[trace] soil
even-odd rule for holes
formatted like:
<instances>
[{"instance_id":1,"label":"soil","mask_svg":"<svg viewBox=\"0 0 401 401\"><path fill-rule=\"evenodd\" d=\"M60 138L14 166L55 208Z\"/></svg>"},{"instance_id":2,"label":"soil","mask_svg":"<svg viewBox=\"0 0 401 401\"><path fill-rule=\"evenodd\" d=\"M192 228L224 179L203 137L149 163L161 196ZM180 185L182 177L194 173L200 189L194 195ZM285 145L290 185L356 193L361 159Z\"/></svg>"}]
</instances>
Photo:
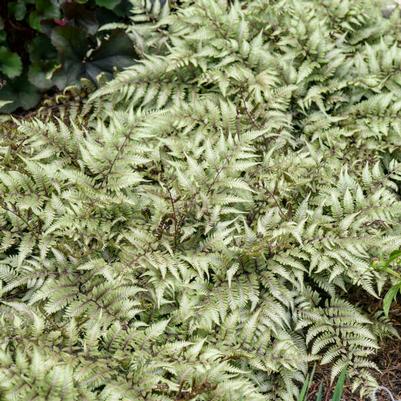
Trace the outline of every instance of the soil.
<instances>
[{"instance_id":1,"label":"soil","mask_svg":"<svg viewBox=\"0 0 401 401\"><path fill-rule=\"evenodd\" d=\"M383 390L377 393L377 397L376 401L401 401L401 304L397 304L392 308L391 315L391 319L394 326L400 335L400 338L395 338L387 339L381 344L381 347L374 361L381 371L373 373L380 385L388 389L392 395ZM322 401L331 401L332 391L330 384L330 367L320 367L315 374L315 380L311 387L309 396L306 401L315 401L317 390L322 382L326 391ZM372 401L370 396L361 397L357 394L352 394L351 389L351 383L347 382L342 401ZM380 302L375 305L368 309L375 309L382 306Z\"/></svg>"}]
</instances>

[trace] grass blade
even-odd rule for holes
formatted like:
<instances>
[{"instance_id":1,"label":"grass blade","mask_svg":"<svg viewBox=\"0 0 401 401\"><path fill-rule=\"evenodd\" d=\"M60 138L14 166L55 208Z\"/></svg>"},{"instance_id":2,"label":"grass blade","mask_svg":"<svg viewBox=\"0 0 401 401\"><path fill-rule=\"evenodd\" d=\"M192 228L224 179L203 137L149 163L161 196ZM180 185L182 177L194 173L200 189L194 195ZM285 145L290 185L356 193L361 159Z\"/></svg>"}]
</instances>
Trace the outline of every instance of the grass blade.
<instances>
[{"instance_id":1,"label":"grass blade","mask_svg":"<svg viewBox=\"0 0 401 401\"><path fill-rule=\"evenodd\" d=\"M316 367L316 365L314 365L313 369L310 375L307 375L305 382L302 388L298 398L297 401L306 401L306 397L312 382L314 375Z\"/></svg>"},{"instance_id":2,"label":"grass blade","mask_svg":"<svg viewBox=\"0 0 401 401\"><path fill-rule=\"evenodd\" d=\"M347 369L343 369L340 375L336 384L335 389L333 395L332 401L341 401L341 400L343 393L344 386L347 373Z\"/></svg>"},{"instance_id":3,"label":"grass blade","mask_svg":"<svg viewBox=\"0 0 401 401\"><path fill-rule=\"evenodd\" d=\"M306 379L300 393L298 398L297 401L305 401L305 398L308 390L309 390L310 385L310 381L309 374L306 378Z\"/></svg>"}]
</instances>

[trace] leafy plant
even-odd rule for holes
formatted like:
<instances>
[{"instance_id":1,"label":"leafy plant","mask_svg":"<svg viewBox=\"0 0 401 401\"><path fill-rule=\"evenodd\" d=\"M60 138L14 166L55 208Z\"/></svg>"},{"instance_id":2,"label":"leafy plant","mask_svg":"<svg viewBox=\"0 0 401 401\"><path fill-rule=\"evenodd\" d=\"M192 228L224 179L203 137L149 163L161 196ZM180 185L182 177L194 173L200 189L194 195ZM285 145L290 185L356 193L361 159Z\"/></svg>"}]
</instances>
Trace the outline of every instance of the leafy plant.
<instances>
[{"instance_id":1,"label":"leafy plant","mask_svg":"<svg viewBox=\"0 0 401 401\"><path fill-rule=\"evenodd\" d=\"M388 274L391 278L395 279L395 284L393 284L386 294L383 300L383 308L386 316L388 316L390 311L391 306L396 299L398 294L401 293L401 274L392 266L399 267L401 262L401 250L396 250L391 253L389 257L383 261L379 263L375 262L374 266L377 270L382 271Z\"/></svg>"},{"instance_id":2,"label":"leafy plant","mask_svg":"<svg viewBox=\"0 0 401 401\"><path fill-rule=\"evenodd\" d=\"M0 270L1 288L0 321L0 399L186 401L296 401L311 363L329 365L333 384L345 368L353 390L368 395L376 387L374 358L379 338L393 331L385 314L365 311L354 294L377 300L390 276L387 271L372 269L372 261L401 248L400 217L401 139L401 82L400 15L394 12L388 20L382 17L380 5L370 0L339 1L282 0L238 2L218 0L187 1L156 25L155 31L167 25L169 34L165 48L145 57L96 91L82 109L75 109L70 118L26 121L0 135Z\"/></svg>"},{"instance_id":3,"label":"leafy plant","mask_svg":"<svg viewBox=\"0 0 401 401\"><path fill-rule=\"evenodd\" d=\"M128 0L13 0L0 3L0 23L3 30L0 36L0 77L3 81L3 87L0 91L0 99L11 101L0 109L3 112L11 112L18 108L29 109L36 105L42 92L54 89L61 90L70 85L79 84L80 78L85 77L95 82L100 74L105 74L110 78L116 69L122 69L134 63L138 56L134 44L140 38L128 34L120 27L106 30L101 28L104 24L128 22L132 7ZM143 15L147 13L145 5L140 6L136 3L135 11ZM158 0L154 3L160 4Z\"/></svg>"}]
</instances>

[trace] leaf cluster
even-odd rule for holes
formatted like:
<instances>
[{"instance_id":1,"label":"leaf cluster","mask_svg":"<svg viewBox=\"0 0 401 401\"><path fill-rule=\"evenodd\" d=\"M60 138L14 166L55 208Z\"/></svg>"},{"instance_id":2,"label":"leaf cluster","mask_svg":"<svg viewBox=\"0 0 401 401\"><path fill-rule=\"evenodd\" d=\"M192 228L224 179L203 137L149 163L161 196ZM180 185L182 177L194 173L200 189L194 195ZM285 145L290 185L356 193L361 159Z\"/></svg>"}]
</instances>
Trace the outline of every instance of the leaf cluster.
<instances>
[{"instance_id":1,"label":"leaf cluster","mask_svg":"<svg viewBox=\"0 0 401 401\"><path fill-rule=\"evenodd\" d=\"M115 71L133 64L140 55L135 49L136 43L146 39L142 36L129 35L125 30L124 23L128 22L134 7L136 13L146 18L156 3L161 7L159 0L150 8L138 1L116 0L83 0L77 1L55 0L14 0L0 3L0 77L2 84L0 91L0 100L11 102L0 108L1 112L6 113L22 108L26 110L35 106L40 99L42 93L57 89L59 91L69 86L79 84L80 78L87 78L96 83L98 75L105 74L109 79Z\"/></svg>"},{"instance_id":2,"label":"leaf cluster","mask_svg":"<svg viewBox=\"0 0 401 401\"><path fill-rule=\"evenodd\" d=\"M370 0L347 1L271 0L232 2L221 0L188 0L156 26L169 26L168 51L145 55L143 60L121 73L92 96L83 114L75 112L71 121L22 121L17 131L5 132L0 141L0 240L1 318L0 399L199 401L296 401L311 362L332 366L332 381L345 369L354 389L366 393L377 387L372 360L382 336L395 333L384 314L365 311L355 299L357 294L379 299L391 275L373 268L371 263L400 248L400 137L401 84L400 15L383 18L380 5Z\"/></svg>"}]
</instances>

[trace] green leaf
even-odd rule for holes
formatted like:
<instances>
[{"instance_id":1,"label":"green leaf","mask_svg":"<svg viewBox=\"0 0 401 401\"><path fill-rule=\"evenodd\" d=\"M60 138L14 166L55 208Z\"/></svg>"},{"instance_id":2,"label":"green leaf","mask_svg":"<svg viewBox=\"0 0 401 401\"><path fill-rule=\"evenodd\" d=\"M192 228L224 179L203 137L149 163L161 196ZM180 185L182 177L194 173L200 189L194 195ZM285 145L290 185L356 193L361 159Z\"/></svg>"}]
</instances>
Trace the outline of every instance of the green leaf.
<instances>
[{"instance_id":1,"label":"green leaf","mask_svg":"<svg viewBox=\"0 0 401 401\"><path fill-rule=\"evenodd\" d=\"M28 70L28 78L31 83L42 90L46 90L52 87L54 84L51 80L51 76L54 69L58 63L58 55L57 51L52 44L49 38L44 35L39 35L32 40L28 47L31 64Z\"/></svg>"},{"instance_id":2,"label":"green leaf","mask_svg":"<svg viewBox=\"0 0 401 401\"><path fill-rule=\"evenodd\" d=\"M103 40L100 47L92 53L88 62L86 65L86 73L91 79L95 81L97 76L103 72L111 74L116 68L121 69L125 68L131 65L135 62L135 53L133 44L126 33L121 30L114 30L107 40Z\"/></svg>"},{"instance_id":3,"label":"green leaf","mask_svg":"<svg viewBox=\"0 0 401 401\"><path fill-rule=\"evenodd\" d=\"M58 27L53 30L51 34L51 41L53 45L58 51L60 58L60 67L55 72L52 79L55 85L61 90L69 85L75 84L78 82L84 71L84 67L83 62L89 47L88 39L85 31L81 28L69 26Z\"/></svg>"},{"instance_id":4,"label":"green leaf","mask_svg":"<svg viewBox=\"0 0 401 401\"><path fill-rule=\"evenodd\" d=\"M41 17L41 19L56 19L60 17L60 6L57 1L51 0L36 0L36 8L38 13Z\"/></svg>"},{"instance_id":5,"label":"green leaf","mask_svg":"<svg viewBox=\"0 0 401 401\"><path fill-rule=\"evenodd\" d=\"M2 46L0 49L0 71L4 74L9 78L14 78L18 76L22 73L22 63L20 58L17 54L10 51L6 47Z\"/></svg>"},{"instance_id":6,"label":"green leaf","mask_svg":"<svg viewBox=\"0 0 401 401\"><path fill-rule=\"evenodd\" d=\"M401 257L401 250L396 250L392 252L389 257L386 261L386 266L388 266L393 262Z\"/></svg>"},{"instance_id":7,"label":"green leaf","mask_svg":"<svg viewBox=\"0 0 401 401\"><path fill-rule=\"evenodd\" d=\"M53 66L58 59L58 54L56 48L52 44L51 39L44 35L38 35L32 40L28 46L30 61L35 64L48 65Z\"/></svg>"},{"instance_id":8,"label":"green leaf","mask_svg":"<svg viewBox=\"0 0 401 401\"><path fill-rule=\"evenodd\" d=\"M51 88L54 84L51 79L50 71L46 71L42 69L40 65L34 64L33 64L29 66L28 73L28 78L30 82L38 88L42 90L47 90Z\"/></svg>"},{"instance_id":9,"label":"green leaf","mask_svg":"<svg viewBox=\"0 0 401 401\"><path fill-rule=\"evenodd\" d=\"M397 284L390 288L390 289L385 296L383 300L383 309L386 316L388 317L391 306L401 288L401 284Z\"/></svg>"},{"instance_id":10,"label":"green leaf","mask_svg":"<svg viewBox=\"0 0 401 401\"><path fill-rule=\"evenodd\" d=\"M38 103L40 99L40 95L37 89L28 80L25 74L13 80L8 82L4 87L0 89L0 100L11 102L1 107L0 112L5 113L10 113L14 111L18 108L22 108L27 110L33 107Z\"/></svg>"},{"instance_id":11,"label":"green leaf","mask_svg":"<svg viewBox=\"0 0 401 401\"><path fill-rule=\"evenodd\" d=\"M314 375L316 367L316 365L315 365L310 375L307 375L305 382L302 388L298 398L297 401L305 401L306 399L307 394L311 385Z\"/></svg>"},{"instance_id":12,"label":"green leaf","mask_svg":"<svg viewBox=\"0 0 401 401\"><path fill-rule=\"evenodd\" d=\"M83 66L80 61L74 60L67 60L61 65L55 71L52 77L52 81L57 87L60 90L64 89L67 86L72 85L78 83L80 78L84 72Z\"/></svg>"},{"instance_id":13,"label":"green leaf","mask_svg":"<svg viewBox=\"0 0 401 401\"><path fill-rule=\"evenodd\" d=\"M391 251L390 258L390 259L394 259L400 257L401 257L401 250L396 250L392 252Z\"/></svg>"},{"instance_id":14,"label":"green leaf","mask_svg":"<svg viewBox=\"0 0 401 401\"><path fill-rule=\"evenodd\" d=\"M75 3L65 3L61 6L64 13L64 17L72 24L77 27L82 28L90 35L95 35L99 28L99 23L97 19L96 10L92 9L87 6Z\"/></svg>"},{"instance_id":15,"label":"green leaf","mask_svg":"<svg viewBox=\"0 0 401 401\"><path fill-rule=\"evenodd\" d=\"M96 4L99 6L104 7L108 9L112 10L122 1L120 0L96 0Z\"/></svg>"},{"instance_id":16,"label":"green leaf","mask_svg":"<svg viewBox=\"0 0 401 401\"><path fill-rule=\"evenodd\" d=\"M342 396L345 382L346 377L347 373L347 369L343 369L340 375L336 384L332 399L332 401L341 401Z\"/></svg>"},{"instance_id":17,"label":"green leaf","mask_svg":"<svg viewBox=\"0 0 401 401\"><path fill-rule=\"evenodd\" d=\"M309 389L310 383L310 378L311 377L307 376L305 381L298 398L297 401L305 401L305 398L307 393Z\"/></svg>"},{"instance_id":18,"label":"green leaf","mask_svg":"<svg viewBox=\"0 0 401 401\"><path fill-rule=\"evenodd\" d=\"M26 12L26 6L24 1L18 1L9 3L8 6L8 10L10 14L12 14L17 21L21 21L24 19Z\"/></svg>"},{"instance_id":19,"label":"green leaf","mask_svg":"<svg viewBox=\"0 0 401 401\"><path fill-rule=\"evenodd\" d=\"M129 17L131 17L130 16L132 12L132 5L129 1L123 0L118 4L118 5L111 10L113 14L117 16L125 19Z\"/></svg>"},{"instance_id":20,"label":"green leaf","mask_svg":"<svg viewBox=\"0 0 401 401\"><path fill-rule=\"evenodd\" d=\"M83 30L76 27L59 27L54 30L52 34L52 42L59 52L61 59L61 63L60 67L54 74L52 79L55 85L60 89L78 82L81 76L85 75L95 82L100 74L105 73L111 76L116 68L122 69L131 65L135 62L135 51L132 41L124 31L120 29L113 31L108 38L103 40L98 48L92 52L88 58L85 57L89 49L89 40L82 34Z\"/></svg>"},{"instance_id":21,"label":"green leaf","mask_svg":"<svg viewBox=\"0 0 401 401\"><path fill-rule=\"evenodd\" d=\"M80 61L84 58L88 49L88 39L87 35L85 31L77 27L69 26L65 26L63 27L58 27L53 30L51 34L51 41L53 45L57 50L61 58L61 61L67 60L71 60Z\"/></svg>"},{"instance_id":22,"label":"green leaf","mask_svg":"<svg viewBox=\"0 0 401 401\"><path fill-rule=\"evenodd\" d=\"M120 30L115 30L108 38L103 40L98 48L92 52L88 58L85 58L90 48L88 37L84 29L76 27L67 26L54 29L51 36L52 43L58 51L60 55L61 66L55 73L53 77L53 81L59 89L63 89L65 86L77 83L84 73L95 82L97 77L104 72L111 74L117 66L119 68L124 68L133 64L135 60L135 53L132 41L124 31Z\"/></svg>"},{"instance_id":23,"label":"green leaf","mask_svg":"<svg viewBox=\"0 0 401 401\"><path fill-rule=\"evenodd\" d=\"M29 18L28 19L30 27L37 31L41 32L41 23L40 25L41 18L37 11L33 11L29 14Z\"/></svg>"}]
</instances>

